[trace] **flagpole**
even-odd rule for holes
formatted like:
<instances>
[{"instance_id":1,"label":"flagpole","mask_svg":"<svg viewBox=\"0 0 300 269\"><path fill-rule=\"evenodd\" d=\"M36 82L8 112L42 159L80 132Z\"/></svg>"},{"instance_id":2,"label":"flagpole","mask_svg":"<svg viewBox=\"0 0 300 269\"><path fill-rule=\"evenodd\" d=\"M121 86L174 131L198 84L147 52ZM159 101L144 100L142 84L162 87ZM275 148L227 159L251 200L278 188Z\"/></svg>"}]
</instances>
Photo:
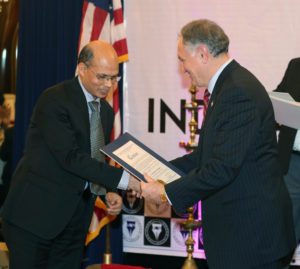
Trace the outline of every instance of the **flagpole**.
<instances>
[{"instance_id":1,"label":"flagpole","mask_svg":"<svg viewBox=\"0 0 300 269\"><path fill-rule=\"evenodd\" d=\"M106 237L105 248L105 252L103 258L103 264L112 264L112 254L110 253L111 249L110 232L110 225L109 222L106 226Z\"/></svg>"}]
</instances>

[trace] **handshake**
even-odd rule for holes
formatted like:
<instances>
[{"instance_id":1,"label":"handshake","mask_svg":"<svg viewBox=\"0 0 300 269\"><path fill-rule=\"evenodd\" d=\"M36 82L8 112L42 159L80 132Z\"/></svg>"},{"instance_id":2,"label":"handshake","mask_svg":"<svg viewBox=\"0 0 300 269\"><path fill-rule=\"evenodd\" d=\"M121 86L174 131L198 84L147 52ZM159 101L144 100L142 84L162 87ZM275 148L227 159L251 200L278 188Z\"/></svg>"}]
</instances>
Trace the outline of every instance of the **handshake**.
<instances>
[{"instance_id":1,"label":"handshake","mask_svg":"<svg viewBox=\"0 0 300 269\"><path fill-rule=\"evenodd\" d=\"M134 176L130 175L129 182L127 190L131 191L131 195L135 195L139 198L145 198L148 202L154 203L158 205L168 201L165 194L164 188L164 184L160 182L153 179L146 174L145 173L144 177L147 182L146 183L141 181ZM117 215L121 212L122 206L122 198L116 193L112 192L108 192L105 197L106 203L108 207L107 213L111 215Z\"/></svg>"},{"instance_id":2,"label":"handshake","mask_svg":"<svg viewBox=\"0 0 300 269\"><path fill-rule=\"evenodd\" d=\"M163 181L155 180L146 174L144 174L144 179L145 177L146 182L141 181L135 177L131 175L130 176L128 187L128 190L131 190L133 195L135 195L139 198L144 198L148 201L152 203L154 203L158 205L168 201L165 191L164 185Z\"/></svg>"}]
</instances>

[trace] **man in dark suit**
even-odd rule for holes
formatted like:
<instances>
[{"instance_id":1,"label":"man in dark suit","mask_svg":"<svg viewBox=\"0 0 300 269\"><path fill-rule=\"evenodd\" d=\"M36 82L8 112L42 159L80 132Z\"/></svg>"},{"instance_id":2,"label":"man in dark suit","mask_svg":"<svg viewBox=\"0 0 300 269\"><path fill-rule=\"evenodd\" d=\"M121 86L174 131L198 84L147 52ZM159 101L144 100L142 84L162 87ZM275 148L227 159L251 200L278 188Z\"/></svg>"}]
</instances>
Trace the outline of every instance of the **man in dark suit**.
<instances>
[{"instance_id":1,"label":"man in dark suit","mask_svg":"<svg viewBox=\"0 0 300 269\"><path fill-rule=\"evenodd\" d=\"M121 169L110 166L103 161L91 157L92 150L90 134L95 131L90 128L93 111L90 102L96 102L96 109L100 107L101 128L100 119L94 127L101 129L100 134L104 135L105 143L109 142L114 120L114 113L109 104L103 99L118 80L118 57L112 46L104 41L93 41L83 48L78 58L78 77L54 86L43 92L38 101L31 119L26 141L26 145L23 157L19 163L12 179L10 190L2 210L4 237L10 253L10 268L80 268L84 242L93 211L93 207L96 196L91 193L90 188L92 183L101 185L107 189L106 200L108 207L108 214L116 215L120 212L122 205L122 198L112 190L119 188L124 189L130 188L138 190L139 183Z\"/></svg>"},{"instance_id":2,"label":"man in dark suit","mask_svg":"<svg viewBox=\"0 0 300 269\"><path fill-rule=\"evenodd\" d=\"M295 246L295 239L292 216L291 202L280 172L277 157L274 114L268 95L263 86L251 73L229 57L228 53L229 39L222 29L216 24L208 20L198 20L188 24L182 29L178 44L178 57L184 70L190 77L193 85L207 88L210 95L206 116L202 127L197 150L190 154L174 160L173 164L187 174L165 186L145 176L149 183L141 183L142 194L145 198L157 203L168 200L180 213L201 200L202 204L202 218L204 247L209 268L240 269L281 268L283 258L292 252Z\"/></svg>"},{"instance_id":3,"label":"man in dark suit","mask_svg":"<svg viewBox=\"0 0 300 269\"><path fill-rule=\"evenodd\" d=\"M285 182L291 198L293 206L293 211L295 230L297 242L300 243L300 131L290 127L282 125L280 128L278 143L279 151L279 157L280 163L282 167ZM282 80L275 90L277 92L286 92L290 94L296 102L300 102L300 58L295 58L290 61L284 76Z\"/></svg>"}]
</instances>

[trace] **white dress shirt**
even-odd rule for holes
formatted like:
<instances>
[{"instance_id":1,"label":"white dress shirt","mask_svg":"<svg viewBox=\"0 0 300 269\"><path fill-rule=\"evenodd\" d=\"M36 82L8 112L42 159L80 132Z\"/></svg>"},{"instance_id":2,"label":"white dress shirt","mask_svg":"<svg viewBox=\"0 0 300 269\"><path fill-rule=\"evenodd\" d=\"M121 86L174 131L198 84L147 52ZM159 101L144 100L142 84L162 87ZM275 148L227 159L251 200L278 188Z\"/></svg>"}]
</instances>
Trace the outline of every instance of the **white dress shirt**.
<instances>
[{"instance_id":1,"label":"white dress shirt","mask_svg":"<svg viewBox=\"0 0 300 269\"><path fill-rule=\"evenodd\" d=\"M294 141L293 150L298 151L300 152L300 130L298 130L296 134L295 140Z\"/></svg>"}]
</instances>

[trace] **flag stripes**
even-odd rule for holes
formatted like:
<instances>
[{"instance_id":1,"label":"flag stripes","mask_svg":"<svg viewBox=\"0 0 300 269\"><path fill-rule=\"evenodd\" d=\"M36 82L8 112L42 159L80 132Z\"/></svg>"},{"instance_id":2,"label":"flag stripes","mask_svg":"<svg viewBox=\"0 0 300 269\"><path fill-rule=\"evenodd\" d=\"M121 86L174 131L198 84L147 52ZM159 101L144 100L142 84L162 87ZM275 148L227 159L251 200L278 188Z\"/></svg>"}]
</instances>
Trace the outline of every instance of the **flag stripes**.
<instances>
[{"instance_id":1,"label":"flag stripes","mask_svg":"<svg viewBox=\"0 0 300 269\"><path fill-rule=\"evenodd\" d=\"M91 41L98 40L103 40L111 44L115 49L118 55L119 63L121 63L128 60L128 52L124 26L123 12L121 2L121 0L85 0L83 4L81 25L78 49L79 53L83 47ZM119 104L119 93L118 84L109 93L106 99L113 108L115 115L114 127L111 136L111 140L113 140L121 135L121 124ZM97 199L93 216L88 235L86 245L91 240L92 240L99 234L102 224L106 224L106 221L103 222L103 214L99 214L99 210L105 210L99 200Z\"/></svg>"}]
</instances>

